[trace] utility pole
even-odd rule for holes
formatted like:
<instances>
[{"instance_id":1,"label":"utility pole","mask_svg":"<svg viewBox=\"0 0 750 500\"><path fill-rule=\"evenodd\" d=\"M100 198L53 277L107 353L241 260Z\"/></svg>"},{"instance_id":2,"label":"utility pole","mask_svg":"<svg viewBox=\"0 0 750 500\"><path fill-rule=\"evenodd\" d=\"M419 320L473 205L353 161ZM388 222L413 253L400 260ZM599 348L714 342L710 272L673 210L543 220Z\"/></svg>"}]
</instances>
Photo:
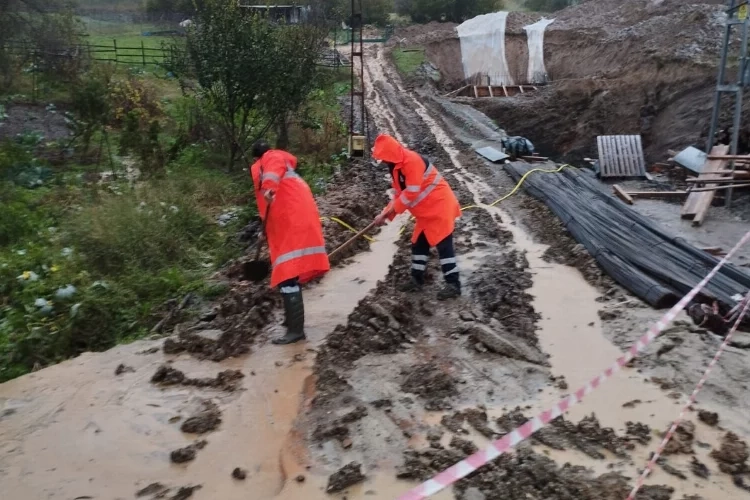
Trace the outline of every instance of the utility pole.
<instances>
[{"instance_id":1,"label":"utility pole","mask_svg":"<svg viewBox=\"0 0 750 500\"><path fill-rule=\"evenodd\" d=\"M366 126L364 69L364 53L363 30L362 0L351 0L351 18L350 22L351 32L351 92L349 154L354 157L364 157L366 149L366 137L364 133ZM358 128L355 119L355 97L359 97L359 107L360 121ZM360 61L358 70L354 60Z\"/></svg>"},{"instance_id":2,"label":"utility pole","mask_svg":"<svg viewBox=\"0 0 750 500\"><path fill-rule=\"evenodd\" d=\"M728 0L727 20L725 29L714 101L713 111L706 150L706 154L709 155L715 143L715 137L718 130L722 104L722 98L724 94L734 96L734 106L730 145L730 155L737 155L737 151L741 124L744 91L749 82L748 67L748 31L749 25L748 4L747 0ZM733 81L728 73L728 59L735 27L739 30L741 41L737 58L738 63L736 76ZM726 205L731 206L733 191L729 188L726 195ZM732 160L730 169L734 171L735 165Z\"/></svg>"}]
</instances>

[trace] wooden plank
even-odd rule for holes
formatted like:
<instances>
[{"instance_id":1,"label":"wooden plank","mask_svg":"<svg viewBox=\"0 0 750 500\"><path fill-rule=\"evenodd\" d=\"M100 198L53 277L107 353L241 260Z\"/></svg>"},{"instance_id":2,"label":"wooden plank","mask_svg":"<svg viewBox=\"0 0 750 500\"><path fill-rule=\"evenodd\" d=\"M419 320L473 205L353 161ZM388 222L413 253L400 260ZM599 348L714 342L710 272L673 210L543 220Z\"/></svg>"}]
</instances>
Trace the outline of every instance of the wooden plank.
<instances>
[{"instance_id":1,"label":"wooden plank","mask_svg":"<svg viewBox=\"0 0 750 500\"><path fill-rule=\"evenodd\" d=\"M695 217L699 211L705 206L705 198L710 196L712 201L713 197L713 193L708 194L696 193L691 193L688 197L682 209L681 214L682 218L690 219ZM726 170L726 162L719 160L707 160L702 173L697 179L711 179L716 177L716 172L722 170ZM712 155L723 155L729 150L729 146L716 146L711 150Z\"/></svg>"},{"instance_id":2,"label":"wooden plank","mask_svg":"<svg viewBox=\"0 0 750 500\"><path fill-rule=\"evenodd\" d=\"M504 84L502 87L506 98L507 97L509 96L507 89L507 88Z\"/></svg>"},{"instance_id":3,"label":"wooden plank","mask_svg":"<svg viewBox=\"0 0 750 500\"><path fill-rule=\"evenodd\" d=\"M478 98L478 93L477 86L474 86L473 89L474 93L474 97L477 98Z\"/></svg>"},{"instance_id":4,"label":"wooden plank","mask_svg":"<svg viewBox=\"0 0 750 500\"><path fill-rule=\"evenodd\" d=\"M616 183L613 187L614 194L622 201L629 205L633 205L634 202L632 197L619 186Z\"/></svg>"},{"instance_id":5,"label":"wooden plank","mask_svg":"<svg viewBox=\"0 0 750 500\"><path fill-rule=\"evenodd\" d=\"M492 90L492 86L488 86L489 94L490 98L494 98L493 92Z\"/></svg>"},{"instance_id":6,"label":"wooden plank","mask_svg":"<svg viewBox=\"0 0 750 500\"><path fill-rule=\"evenodd\" d=\"M684 197L689 194L687 191L638 191L634 192L630 191L625 193L633 198L640 198L644 199L653 198L679 198Z\"/></svg>"},{"instance_id":7,"label":"wooden plank","mask_svg":"<svg viewBox=\"0 0 750 500\"><path fill-rule=\"evenodd\" d=\"M723 190L750 187L750 183L746 183L742 184L720 185L720 186L715 185L708 187L692 189L691 192L699 192L697 193L706 192L711 192Z\"/></svg>"},{"instance_id":8,"label":"wooden plank","mask_svg":"<svg viewBox=\"0 0 750 500\"><path fill-rule=\"evenodd\" d=\"M521 156L520 158L524 160L531 161L531 162L536 161L545 162L549 160L549 158L548 157L544 157L533 155L535 156Z\"/></svg>"},{"instance_id":9,"label":"wooden plank","mask_svg":"<svg viewBox=\"0 0 750 500\"><path fill-rule=\"evenodd\" d=\"M750 163L750 155L714 155L712 154L707 157L710 160L732 160L739 161L743 160Z\"/></svg>"},{"instance_id":10,"label":"wooden plank","mask_svg":"<svg viewBox=\"0 0 750 500\"><path fill-rule=\"evenodd\" d=\"M738 183L738 180L733 178L716 178L702 179L694 178L692 179L686 179L686 182L690 184L703 184L707 183L716 184L734 184Z\"/></svg>"},{"instance_id":11,"label":"wooden plank","mask_svg":"<svg viewBox=\"0 0 750 500\"><path fill-rule=\"evenodd\" d=\"M692 223L697 226L702 224L705 218L707 213L710 208L716 193L715 191L709 191L695 194L700 197L696 205L696 212ZM703 172L709 172L717 170L723 170L727 168L728 161L724 160L709 160ZM720 146L713 149L712 148L711 155L721 156L726 154L728 150L728 146ZM707 187L709 187L711 183L707 183Z\"/></svg>"}]
</instances>

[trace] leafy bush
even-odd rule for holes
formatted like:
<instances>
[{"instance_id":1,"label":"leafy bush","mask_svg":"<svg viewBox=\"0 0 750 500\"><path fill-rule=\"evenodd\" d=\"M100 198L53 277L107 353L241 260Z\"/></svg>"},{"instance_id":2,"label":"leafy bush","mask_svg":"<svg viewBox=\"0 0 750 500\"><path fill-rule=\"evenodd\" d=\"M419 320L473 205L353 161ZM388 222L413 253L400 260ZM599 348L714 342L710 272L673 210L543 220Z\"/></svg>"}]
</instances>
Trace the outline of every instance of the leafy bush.
<instances>
[{"instance_id":1,"label":"leafy bush","mask_svg":"<svg viewBox=\"0 0 750 500\"><path fill-rule=\"evenodd\" d=\"M106 274L119 274L133 268L149 271L157 271L171 265L194 267L200 265L200 255L197 251L205 239L210 237L215 229L205 215L201 214L190 200L182 197L167 183L156 183L147 189L141 189L135 194L108 197L100 204L83 209L66 225L67 241L68 245L80 248L87 268Z\"/></svg>"},{"instance_id":2,"label":"leafy bush","mask_svg":"<svg viewBox=\"0 0 750 500\"><path fill-rule=\"evenodd\" d=\"M502 10L504 6L503 0L396 0L397 13L410 15L413 21L421 23L432 21L440 21L461 22L479 15Z\"/></svg>"}]
</instances>

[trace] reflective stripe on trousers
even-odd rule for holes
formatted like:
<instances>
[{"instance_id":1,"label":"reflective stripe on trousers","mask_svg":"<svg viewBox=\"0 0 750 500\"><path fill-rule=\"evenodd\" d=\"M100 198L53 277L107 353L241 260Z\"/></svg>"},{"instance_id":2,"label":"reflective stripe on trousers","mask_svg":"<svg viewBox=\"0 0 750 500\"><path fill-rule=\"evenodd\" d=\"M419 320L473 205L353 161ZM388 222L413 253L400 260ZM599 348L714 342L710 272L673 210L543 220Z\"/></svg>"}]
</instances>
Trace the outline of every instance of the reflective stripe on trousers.
<instances>
[{"instance_id":1,"label":"reflective stripe on trousers","mask_svg":"<svg viewBox=\"0 0 750 500\"><path fill-rule=\"evenodd\" d=\"M322 254L327 255L326 249L323 245L318 247L309 247L292 251L281 255L273 263L274 267L289 261L295 259L312 255Z\"/></svg>"},{"instance_id":2,"label":"reflective stripe on trousers","mask_svg":"<svg viewBox=\"0 0 750 500\"><path fill-rule=\"evenodd\" d=\"M459 270L455 253L453 241L453 236L452 234L436 245L440 259L441 269L443 273L445 280L449 282L459 282ZM412 259L411 274L415 281L419 283L423 283L430 246L423 231L419 236L416 242L412 247Z\"/></svg>"}]
</instances>

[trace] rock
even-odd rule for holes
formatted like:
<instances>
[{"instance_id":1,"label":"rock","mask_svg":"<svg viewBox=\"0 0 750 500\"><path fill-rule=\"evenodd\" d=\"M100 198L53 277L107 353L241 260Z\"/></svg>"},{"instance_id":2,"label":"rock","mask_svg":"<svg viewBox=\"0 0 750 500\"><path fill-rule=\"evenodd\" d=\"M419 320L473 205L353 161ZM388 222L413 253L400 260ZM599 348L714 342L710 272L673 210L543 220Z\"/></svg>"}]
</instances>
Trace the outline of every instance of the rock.
<instances>
[{"instance_id":1,"label":"rock","mask_svg":"<svg viewBox=\"0 0 750 500\"><path fill-rule=\"evenodd\" d=\"M196 336L209 341L218 342L224 333L222 330L214 329L207 330L203 330L192 333L192 335Z\"/></svg>"},{"instance_id":2,"label":"rock","mask_svg":"<svg viewBox=\"0 0 750 500\"><path fill-rule=\"evenodd\" d=\"M214 310L210 310L200 315L199 320L205 322L209 322L215 319L218 315L218 311Z\"/></svg>"},{"instance_id":3,"label":"rock","mask_svg":"<svg viewBox=\"0 0 750 500\"><path fill-rule=\"evenodd\" d=\"M215 430L221 424L221 413L218 407L212 401L204 401L201 409L195 414L184 421L181 427L182 432L197 434L203 434Z\"/></svg>"},{"instance_id":4,"label":"rock","mask_svg":"<svg viewBox=\"0 0 750 500\"><path fill-rule=\"evenodd\" d=\"M482 343L491 351L509 358L527 361L544 366L549 366L549 363L543 353L536 348L525 343L520 339L515 339L501 331L495 331L486 325L481 324L477 324L472 327L471 332L475 339Z\"/></svg>"},{"instance_id":5,"label":"rock","mask_svg":"<svg viewBox=\"0 0 750 500\"><path fill-rule=\"evenodd\" d=\"M204 440L202 440L186 447L175 450L170 453L170 458L173 463L179 464L188 462L194 460L197 454L197 451L204 448L208 442Z\"/></svg>"},{"instance_id":6,"label":"rock","mask_svg":"<svg viewBox=\"0 0 750 500\"><path fill-rule=\"evenodd\" d=\"M233 478L239 480L245 480L247 477L247 471L238 467L233 470L232 475Z\"/></svg>"},{"instance_id":7,"label":"rock","mask_svg":"<svg viewBox=\"0 0 750 500\"><path fill-rule=\"evenodd\" d=\"M166 494L170 489L160 483L156 482L157 483L152 483L147 486L136 492L136 497L141 497L151 495L155 495Z\"/></svg>"},{"instance_id":8,"label":"rock","mask_svg":"<svg viewBox=\"0 0 750 500\"><path fill-rule=\"evenodd\" d=\"M463 495L463 500L486 500L486 495L481 492L478 488L474 487L469 487L471 488L467 488Z\"/></svg>"},{"instance_id":9,"label":"rock","mask_svg":"<svg viewBox=\"0 0 750 500\"><path fill-rule=\"evenodd\" d=\"M692 445L694 440L695 426L691 421L684 421L678 426L669 442L665 447L663 451L664 455L675 454L693 454Z\"/></svg>"},{"instance_id":10,"label":"rock","mask_svg":"<svg viewBox=\"0 0 750 500\"><path fill-rule=\"evenodd\" d=\"M122 375L122 374L130 372L135 372L135 369L129 366L123 364L119 364L114 372L116 376Z\"/></svg>"},{"instance_id":11,"label":"rock","mask_svg":"<svg viewBox=\"0 0 750 500\"><path fill-rule=\"evenodd\" d=\"M598 314L601 320L608 321L614 320L614 319L618 318L621 312L617 309L603 309L598 311Z\"/></svg>"},{"instance_id":12,"label":"rock","mask_svg":"<svg viewBox=\"0 0 750 500\"><path fill-rule=\"evenodd\" d=\"M701 478L706 479L710 476L710 472L707 466L701 462L696 459L698 458L693 457L691 463L691 470L694 475Z\"/></svg>"},{"instance_id":13,"label":"rock","mask_svg":"<svg viewBox=\"0 0 750 500\"><path fill-rule=\"evenodd\" d=\"M718 462L721 471L728 474L736 474L748 471L746 462L750 456L748 449L748 445L732 432L728 432L724 437L721 445L719 449L715 449L711 452L710 456Z\"/></svg>"},{"instance_id":14,"label":"rock","mask_svg":"<svg viewBox=\"0 0 750 500\"><path fill-rule=\"evenodd\" d=\"M462 321L469 322L474 322L476 318L475 318L474 314L469 311L463 310L459 312L459 317Z\"/></svg>"},{"instance_id":15,"label":"rock","mask_svg":"<svg viewBox=\"0 0 750 500\"><path fill-rule=\"evenodd\" d=\"M340 469L329 477L328 484L326 490L327 493L337 493L353 485L364 481L366 477L361 471L361 464L355 462L351 462Z\"/></svg>"},{"instance_id":16,"label":"rock","mask_svg":"<svg viewBox=\"0 0 750 500\"><path fill-rule=\"evenodd\" d=\"M704 410L699 410L698 417L700 421L712 427L718 425L719 421L719 417L718 413L711 412Z\"/></svg>"}]
</instances>

